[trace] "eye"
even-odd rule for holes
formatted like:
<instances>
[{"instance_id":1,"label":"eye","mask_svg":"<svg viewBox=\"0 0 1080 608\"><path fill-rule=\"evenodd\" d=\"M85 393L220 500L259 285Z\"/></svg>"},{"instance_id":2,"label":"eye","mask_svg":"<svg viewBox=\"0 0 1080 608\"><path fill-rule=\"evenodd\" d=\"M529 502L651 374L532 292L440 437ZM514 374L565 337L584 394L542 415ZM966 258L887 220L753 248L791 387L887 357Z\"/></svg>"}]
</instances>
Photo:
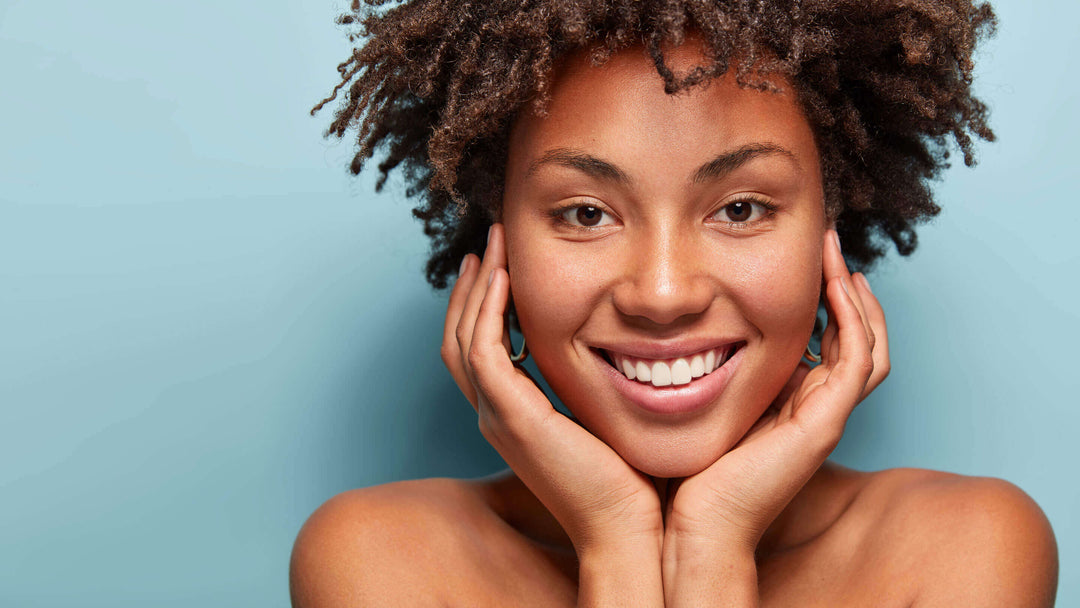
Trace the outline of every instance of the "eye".
<instances>
[{"instance_id":1,"label":"eye","mask_svg":"<svg viewBox=\"0 0 1080 608\"><path fill-rule=\"evenodd\" d=\"M609 214L599 207L591 205L576 205L560 210L560 216L562 220L574 227L592 228L607 225L614 223L613 219Z\"/></svg>"},{"instance_id":2,"label":"eye","mask_svg":"<svg viewBox=\"0 0 1080 608\"><path fill-rule=\"evenodd\" d=\"M713 215L714 219L730 224L752 224L766 217L775 210L775 206L765 201L746 198L728 203Z\"/></svg>"}]
</instances>

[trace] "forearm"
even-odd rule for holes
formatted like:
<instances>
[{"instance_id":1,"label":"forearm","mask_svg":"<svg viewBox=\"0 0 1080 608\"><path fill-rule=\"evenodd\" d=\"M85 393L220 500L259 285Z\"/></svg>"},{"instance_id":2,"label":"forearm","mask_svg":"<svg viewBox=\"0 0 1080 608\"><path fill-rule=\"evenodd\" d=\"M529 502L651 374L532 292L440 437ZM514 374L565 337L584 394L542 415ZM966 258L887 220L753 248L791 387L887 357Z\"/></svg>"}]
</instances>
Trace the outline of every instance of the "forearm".
<instances>
[{"instance_id":1,"label":"forearm","mask_svg":"<svg viewBox=\"0 0 1080 608\"><path fill-rule=\"evenodd\" d=\"M737 608L752 608L758 606L757 571L752 548L736 545L712 544L708 545L680 543L670 538L665 541L662 562L662 580L666 608L721 606Z\"/></svg>"},{"instance_id":2,"label":"forearm","mask_svg":"<svg viewBox=\"0 0 1080 608\"><path fill-rule=\"evenodd\" d=\"M644 608L660 608L664 606L664 592L661 571L661 556L660 543L640 543L579 552L579 587L577 604L579 608L607 608L611 607Z\"/></svg>"}]
</instances>

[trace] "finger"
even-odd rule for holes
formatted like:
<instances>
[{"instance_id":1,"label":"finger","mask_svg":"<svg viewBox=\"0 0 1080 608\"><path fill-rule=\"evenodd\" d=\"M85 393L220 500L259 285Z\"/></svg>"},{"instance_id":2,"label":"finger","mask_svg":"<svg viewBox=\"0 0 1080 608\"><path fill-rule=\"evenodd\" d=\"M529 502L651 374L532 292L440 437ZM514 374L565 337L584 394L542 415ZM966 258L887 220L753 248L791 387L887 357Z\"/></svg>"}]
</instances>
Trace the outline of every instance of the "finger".
<instances>
[{"instance_id":1,"label":"finger","mask_svg":"<svg viewBox=\"0 0 1080 608\"><path fill-rule=\"evenodd\" d=\"M838 237L834 236L834 230L827 230L824 238L822 254L822 296L823 304L826 314L826 327L823 333L820 346L820 356L824 365L828 366L835 362L838 355L837 345L835 341L837 332L835 316L827 292L828 283L836 266L833 262L831 248Z\"/></svg>"},{"instance_id":2,"label":"finger","mask_svg":"<svg viewBox=\"0 0 1080 608\"><path fill-rule=\"evenodd\" d=\"M876 338L872 348L872 356L874 363L874 368L865 388L862 397L864 398L881 384L889 373L891 368L887 327L884 312L878 300L874 295L865 276L858 274L855 283L856 289L859 293L864 304L865 315L872 328Z\"/></svg>"},{"instance_id":3,"label":"finger","mask_svg":"<svg viewBox=\"0 0 1080 608\"><path fill-rule=\"evenodd\" d=\"M469 352L477 315L487 291L492 270L497 267L505 266L505 258L500 224L493 224L489 230L488 241L484 256L477 271L476 279L466 299L462 314L456 331L456 335L462 355L466 357ZM472 374L466 359L463 363L466 372L472 379Z\"/></svg>"},{"instance_id":4,"label":"finger","mask_svg":"<svg viewBox=\"0 0 1080 608\"><path fill-rule=\"evenodd\" d=\"M873 364L870 349L858 310L850 293L854 288L844 278L834 277L827 286L827 296L831 303L837 328L837 336L833 347L839 351L834 361L830 361L826 369L827 375L822 385L814 389L814 403L808 407L800 407L796 415L806 422L807 436L831 449L839 439L850 413L859 401L872 371ZM818 374L819 367L813 371Z\"/></svg>"},{"instance_id":5,"label":"finger","mask_svg":"<svg viewBox=\"0 0 1080 608\"><path fill-rule=\"evenodd\" d=\"M833 392L836 403L849 404L848 411L856 404L872 372L873 364L871 348L863 327L862 318L852 295L854 288L844 277L831 280L827 290L837 322L837 338L838 356L835 364L830 370L825 383Z\"/></svg>"},{"instance_id":6,"label":"finger","mask_svg":"<svg viewBox=\"0 0 1080 608\"><path fill-rule=\"evenodd\" d=\"M478 312L468 360L481 393L489 398L493 407L500 409L499 404L512 405L516 413L532 400L520 393L519 389L532 390L531 383L519 384L518 371L512 363L503 343L505 331L505 316L509 285L508 276L505 269L495 268L492 273L486 295ZM499 411L500 419L505 419L504 412Z\"/></svg>"},{"instance_id":7,"label":"finger","mask_svg":"<svg viewBox=\"0 0 1080 608\"><path fill-rule=\"evenodd\" d=\"M869 321L866 311L866 305L859 290L858 285L860 277L864 282L866 277L861 273L854 273L849 275L849 287L851 287L850 294L859 312L871 349L873 348L877 338Z\"/></svg>"},{"instance_id":8,"label":"finger","mask_svg":"<svg viewBox=\"0 0 1080 608\"><path fill-rule=\"evenodd\" d=\"M821 349L820 354L823 363L828 364L836 359L838 352L836 348L835 340L837 332L833 316L830 312L829 317L829 321L821 340Z\"/></svg>"},{"instance_id":9,"label":"finger","mask_svg":"<svg viewBox=\"0 0 1080 608\"><path fill-rule=\"evenodd\" d=\"M467 298L476 279L479 262L475 255L467 254L463 260L458 276L451 291L444 326L444 332L441 353L442 359L460 389L475 409L477 406L475 389L465 370L464 359L456 334L457 329L464 310Z\"/></svg>"},{"instance_id":10,"label":"finger","mask_svg":"<svg viewBox=\"0 0 1080 608\"><path fill-rule=\"evenodd\" d=\"M823 252L823 273L826 284L834 278L844 278L848 286L852 285L853 278L848 269L842 253L838 235L835 230L829 230ZM860 320L866 333L868 342L873 346L875 338L871 327L864 316L864 308L858 293L851 289L850 296L859 312Z\"/></svg>"},{"instance_id":11,"label":"finger","mask_svg":"<svg viewBox=\"0 0 1080 608\"><path fill-rule=\"evenodd\" d=\"M515 471L520 471L521 461L536 462L553 460L551 450L561 445L565 447L564 458L581 448L574 444L583 441L595 448L602 444L574 423L557 412L538 386L524 370L514 365L502 343L509 286L509 277L505 269L497 268L492 271L491 279L477 316L468 359L478 390L480 422L485 436Z\"/></svg>"},{"instance_id":12,"label":"finger","mask_svg":"<svg viewBox=\"0 0 1080 608\"><path fill-rule=\"evenodd\" d=\"M491 377L499 374L506 375L513 372L513 368L503 344L506 290L499 274L505 275L505 271L493 269L487 280L488 287L477 314L468 355L469 364L482 392L486 392Z\"/></svg>"},{"instance_id":13,"label":"finger","mask_svg":"<svg viewBox=\"0 0 1080 608\"><path fill-rule=\"evenodd\" d=\"M506 329L504 329L502 342L505 349L508 353L513 353L514 351L513 345L511 339L508 324L509 326L508 320L505 320Z\"/></svg>"}]
</instances>

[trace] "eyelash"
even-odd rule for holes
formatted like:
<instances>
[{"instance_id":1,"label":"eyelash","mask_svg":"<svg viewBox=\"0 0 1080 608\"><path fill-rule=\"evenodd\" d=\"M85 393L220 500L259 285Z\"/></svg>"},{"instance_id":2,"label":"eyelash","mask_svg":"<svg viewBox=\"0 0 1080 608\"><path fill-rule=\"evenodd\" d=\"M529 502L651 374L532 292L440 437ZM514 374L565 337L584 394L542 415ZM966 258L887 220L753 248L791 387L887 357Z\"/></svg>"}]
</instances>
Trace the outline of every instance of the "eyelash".
<instances>
[{"instance_id":1,"label":"eyelash","mask_svg":"<svg viewBox=\"0 0 1080 608\"><path fill-rule=\"evenodd\" d=\"M583 208L593 208L610 217L614 217L613 214L604 207L600 205L582 201L571 203L551 210L550 215L554 222L562 226L575 230L586 232L596 231L604 226L597 226L593 227L576 225L567 220L565 216L568 212L577 210Z\"/></svg>"},{"instance_id":2,"label":"eyelash","mask_svg":"<svg viewBox=\"0 0 1080 608\"><path fill-rule=\"evenodd\" d=\"M761 217L751 221L738 222L725 220L713 220L719 223L736 230L749 228L773 215L778 208L775 204L761 197L752 195L744 195L725 204L712 213L709 217L714 218L729 206L739 203L748 203L760 207L764 210ZM594 231L603 226L592 227L576 225L566 219L566 213L585 207L592 207L607 215L612 215L607 209L599 205L582 202L575 202L550 210L550 216L555 222L565 227L581 231Z\"/></svg>"},{"instance_id":3,"label":"eyelash","mask_svg":"<svg viewBox=\"0 0 1080 608\"><path fill-rule=\"evenodd\" d=\"M741 203L748 203L763 208L763 216L751 221L737 222L726 220L713 220L728 227L728 228L738 230L751 228L756 224L772 216L778 209L777 205L764 198L753 195L744 195L727 203L716 210L709 218L715 218L728 207L734 204Z\"/></svg>"}]
</instances>

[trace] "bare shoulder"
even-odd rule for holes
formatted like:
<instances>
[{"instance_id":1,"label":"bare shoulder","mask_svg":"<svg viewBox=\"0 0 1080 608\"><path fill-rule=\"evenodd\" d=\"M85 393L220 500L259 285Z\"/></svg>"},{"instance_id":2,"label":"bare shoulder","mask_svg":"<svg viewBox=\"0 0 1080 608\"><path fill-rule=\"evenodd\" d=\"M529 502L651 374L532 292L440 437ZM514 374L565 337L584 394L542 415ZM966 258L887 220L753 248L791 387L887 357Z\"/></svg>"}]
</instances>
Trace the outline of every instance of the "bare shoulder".
<instances>
[{"instance_id":1,"label":"bare shoulder","mask_svg":"<svg viewBox=\"0 0 1080 608\"><path fill-rule=\"evenodd\" d=\"M481 515L484 504L464 481L449 479L426 479L398 482L345 492L330 499L311 515L300 531L294 546L290 566L290 589L293 605L299 608L348 606L421 605L441 596L444 590L435 587L440 581L455 580L471 560L453 559L469 544L461 541L470 535L470 528Z\"/></svg>"},{"instance_id":2,"label":"bare shoulder","mask_svg":"<svg viewBox=\"0 0 1080 608\"><path fill-rule=\"evenodd\" d=\"M920 469L893 469L870 474L860 493L861 511L873 524L866 540L872 553L891 560L916 583L914 606L1053 606L1057 586L1058 564L1056 541L1048 519L1033 499L1015 485L1001 479L965 476Z\"/></svg>"}]
</instances>

